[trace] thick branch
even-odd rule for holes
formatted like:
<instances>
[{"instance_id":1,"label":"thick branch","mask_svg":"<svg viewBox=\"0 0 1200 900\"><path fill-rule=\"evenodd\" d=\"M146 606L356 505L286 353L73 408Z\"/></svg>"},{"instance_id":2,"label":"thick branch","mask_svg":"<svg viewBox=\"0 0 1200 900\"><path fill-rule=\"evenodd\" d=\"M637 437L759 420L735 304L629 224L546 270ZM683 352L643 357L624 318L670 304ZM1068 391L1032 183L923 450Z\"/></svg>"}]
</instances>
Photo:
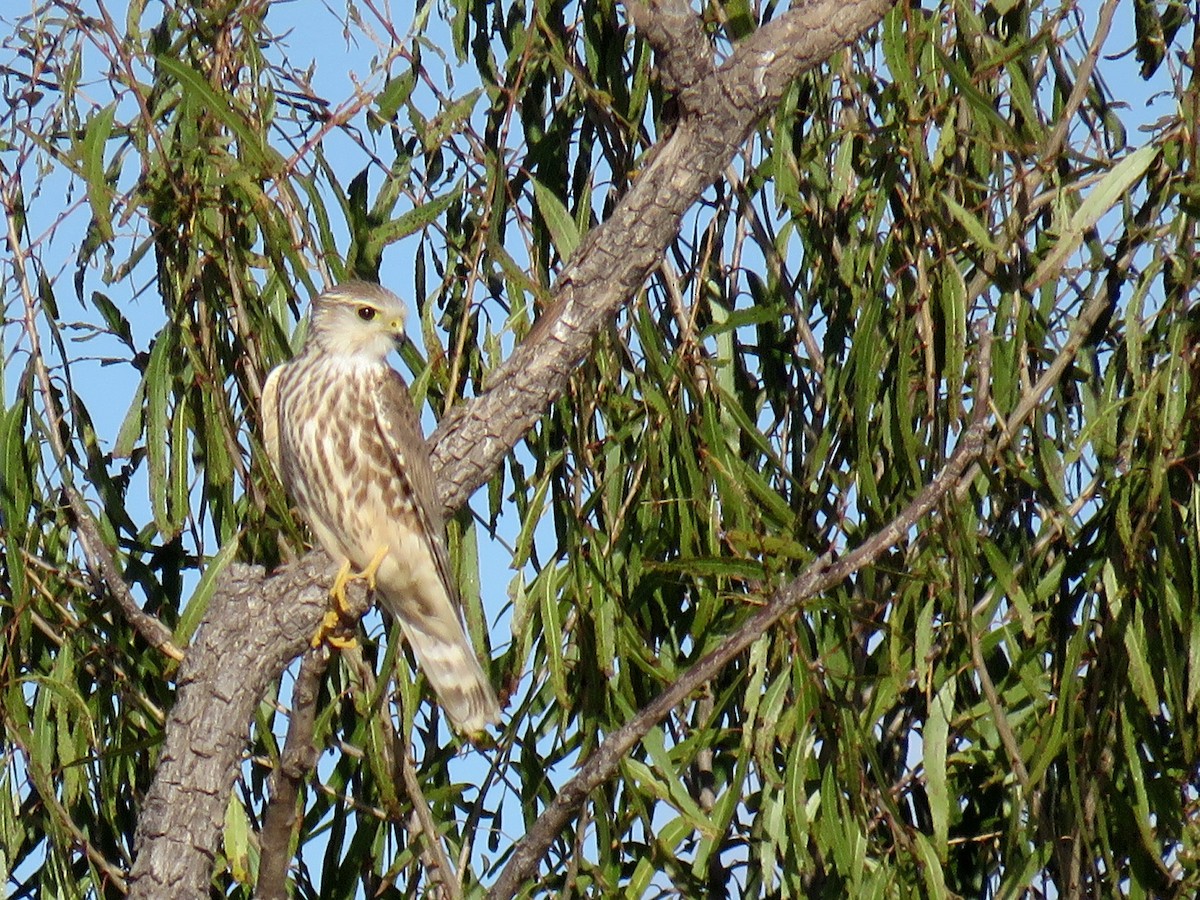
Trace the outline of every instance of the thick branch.
<instances>
[{"instance_id":1,"label":"thick branch","mask_svg":"<svg viewBox=\"0 0 1200 900\"><path fill-rule=\"evenodd\" d=\"M431 439L444 505L455 510L496 471L503 459L563 389L571 372L588 354L595 336L637 292L677 233L682 216L724 170L758 121L771 111L793 79L851 42L881 17L895 0L816 0L760 29L718 70L696 85L708 97L701 111L690 105L670 138L651 153L649 163L607 222L591 231L557 281L556 301L510 358L494 375L486 393L448 415ZM139 824L137 859L131 875L131 897L205 897L228 796L243 752L249 722L259 699L291 659L303 651L323 612L330 565L324 554L311 554L268 580L261 572L243 566L229 573L181 670L179 696L168 725L162 757Z\"/></svg>"},{"instance_id":2,"label":"thick branch","mask_svg":"<svg viewBox=\"0 0 1200 900\"><path fill-rule=\"evenodd\" d=\"M675 92L687 92L711 74L715 66L712 57L713 49L704 32L699 17L686 0L646 0L629 4L626 9L629 19L657 52L656 60L659 70L659 77L665 90ZM696 111L685 105L684 109L689 112Z\"/></svg>"},{"instance_id":3,"label":"thick branch","mask_svg":"<svg viewBox=\"0 0 1200 900\"><path fill-rule=\"evenodd\" d=\"M721 174L754 127L772 109L795 78L849 44L881 17L894 0L820 0L788 13L754 33L721 68L696 86L707 96L705 112L682 117L671 137L650 153L650 161L608 220L589 233L556 282L556 300L524 341L492 377L490 386L480 397L447 415L431 439L443 500L448 509L457 509L499 466L503 458L562 391L572 370L589 354L595 334L637 293L676 235L683 215Z\"/></svg>"},{"instance_id":4,"label":"thick branch","mask_svg":"<svg viewBox=\"0 0 1200 900\"><path fill-rule=\"evenodd\" d=\"M266 689L278 679L289 662L305 650L327 604L326 587L333 573L332 563L324 553L313 553L269 579L260 567L232 565L222 577L205 620L181 667L177 700L166 725L166 736L156 775L139 820L137 840L138 855L131 873L131 897L205 897L228 798L245 748L249 722Z\"/></svg>"}]
</instances>

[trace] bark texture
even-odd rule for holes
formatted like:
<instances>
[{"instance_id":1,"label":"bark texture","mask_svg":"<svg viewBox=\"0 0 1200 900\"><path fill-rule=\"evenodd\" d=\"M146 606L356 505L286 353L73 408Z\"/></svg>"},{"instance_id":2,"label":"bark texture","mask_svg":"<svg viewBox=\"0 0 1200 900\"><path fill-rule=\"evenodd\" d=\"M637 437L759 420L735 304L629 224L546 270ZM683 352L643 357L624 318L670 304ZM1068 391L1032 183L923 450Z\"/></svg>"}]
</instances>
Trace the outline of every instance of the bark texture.
<instances>
[{"instance_id":1,"label":"bark texture","mask_svg":"<svg viewBox=\"0 0 1200 900\"><path fill-rule=\"evenodd\" d=\"M177 700L170 715L155 780L143 806L138 827L138 855L131 873L131 897L206 897L228 798L246 745L249 723L260 700L290 661L305 651L327 604L327 586L335 571L332 563L323 552L313 552L270 578L261 567L232 565L222 577L206 618L180 669Z\"/></svg>"}]
</instances>

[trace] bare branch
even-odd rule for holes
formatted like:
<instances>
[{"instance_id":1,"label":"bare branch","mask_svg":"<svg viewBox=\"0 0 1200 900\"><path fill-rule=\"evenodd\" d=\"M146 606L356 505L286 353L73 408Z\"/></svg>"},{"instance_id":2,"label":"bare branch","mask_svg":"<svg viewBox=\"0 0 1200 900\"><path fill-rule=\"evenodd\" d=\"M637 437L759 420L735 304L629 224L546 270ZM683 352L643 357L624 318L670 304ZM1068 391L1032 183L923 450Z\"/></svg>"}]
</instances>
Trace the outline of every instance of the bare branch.
<instances>
[{"instance_id":1,"label":"bare branch","mask_svg":"<svg viewBox=\"0 0 1200 900\"><path fill-rule=\"evenodd\" d=\"M426 865L431 877L430 895L436 898L440 897L446 900L462 900L461 879L448 857L429 806L420 785L411 753L411 745L407 739L396 739L395 743L400 751L397 763L413 813L427 851L430 858Z\"/></svg>"}]
</instances>

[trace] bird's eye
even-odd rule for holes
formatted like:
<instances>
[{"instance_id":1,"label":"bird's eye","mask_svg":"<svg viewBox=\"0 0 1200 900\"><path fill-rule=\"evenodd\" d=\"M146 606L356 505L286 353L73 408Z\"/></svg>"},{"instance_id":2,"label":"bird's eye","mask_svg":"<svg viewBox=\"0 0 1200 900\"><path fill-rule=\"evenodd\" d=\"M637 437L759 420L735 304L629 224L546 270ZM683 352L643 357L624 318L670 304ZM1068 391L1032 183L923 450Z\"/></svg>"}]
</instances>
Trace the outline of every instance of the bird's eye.
<instances>
[{"instance_id":1,"label":"bird's eye","mask_svg":"<svg viewBox=\"0 0 1200 900\"><path fill-rule=\"evenodd\" d=\"M371 322L376 316L378 311L374 308L369 306L360 306L357 312L359 318L365 322Z\"/></svg>"}]
</instances>

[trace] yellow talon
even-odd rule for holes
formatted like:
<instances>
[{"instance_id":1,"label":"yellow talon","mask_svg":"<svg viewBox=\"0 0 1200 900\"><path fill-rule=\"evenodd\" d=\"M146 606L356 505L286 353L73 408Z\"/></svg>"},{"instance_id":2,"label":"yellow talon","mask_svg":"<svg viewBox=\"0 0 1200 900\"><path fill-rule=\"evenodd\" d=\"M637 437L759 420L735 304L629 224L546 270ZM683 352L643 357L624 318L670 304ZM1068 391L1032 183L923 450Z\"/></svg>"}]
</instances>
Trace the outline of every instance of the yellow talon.
<instances>
[{"instance_id":1,"label":"yellow talon","mask_svg":"<svg viewBox=\"0 0 1200 900\"><path fill-rule=\"evenodd\" d=\"M327 610L322 622L310 640L310 645L314 648L319 647L323 642L339 649L348 649L358 645L353 635L346 634L347 622L345 617L334 608Z\"/></svg>"},{"instance_id":2,"label":"yellow talon","mask_svg":"<svg viewBox=\"0 0 1200 900\"><path fill-rule=\"evenodd\" d=\"M351 570L351 563L346 559L340 568L330 589L329 593L333 601L333 606L340 618L347 618L350 614L346 593L346 585L354 579ZM327 623L333 609L325 615Z\"/></svg>"},{"instance_id":3,"label":"yellow talon","mask_svg":"<svg viewBox=\"0 0 1200 900\"><path fill-rule=\"evenodd\" d=\"M333 602L332 608L327 611L321 624L311 639L311 646L315 648L326 642L340 650L357 646L354 636L345 636L346 627L352 616L346 594L346 586L352 581L365 580L370 590L375 590L377 572L388 552L388 547L382 546L375 554L364 570L359 573L352 573L350 560L345 560L339 570L329 591Z\"/></svg>"},{"instance_id":4,"label":"yellow talon","mask_svg":"<svg viewBox=\"0 0 1200 900\"><path fill-rule=\"evenodd\" d=\"M388 546L381 546L377 551L365 569L355 578L362 578L366 580L370 590L374 591L376 587L376 577L378 570L388 553Z\"/></svg>"}]
</instances>

